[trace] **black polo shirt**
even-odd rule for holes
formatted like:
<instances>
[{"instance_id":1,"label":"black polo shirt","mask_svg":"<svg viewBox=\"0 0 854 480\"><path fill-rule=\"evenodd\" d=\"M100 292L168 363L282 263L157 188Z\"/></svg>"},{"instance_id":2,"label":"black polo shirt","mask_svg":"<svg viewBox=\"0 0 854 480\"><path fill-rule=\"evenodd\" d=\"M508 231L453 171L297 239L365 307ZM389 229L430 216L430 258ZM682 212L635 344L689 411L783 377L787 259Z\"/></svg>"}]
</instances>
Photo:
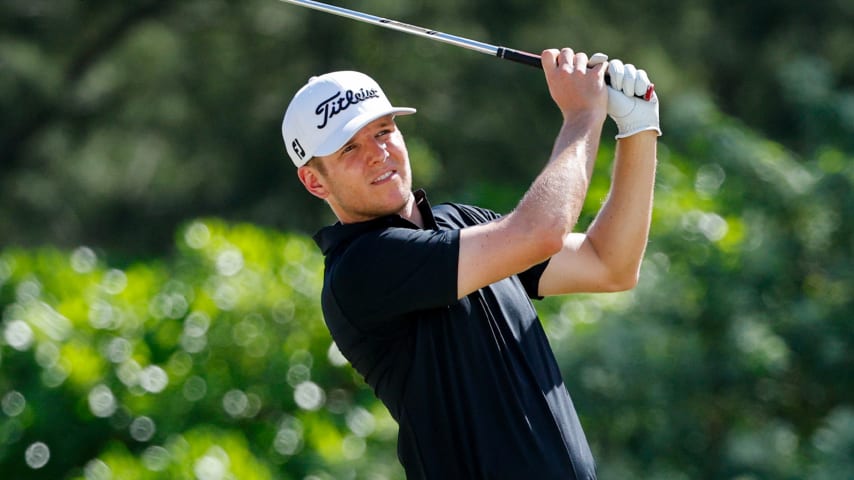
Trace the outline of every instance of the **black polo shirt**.
<instances>
[{"instance_id":1,"label":"black polo shirt","mask_svg":"<svg viewBox=\"0 0 854 480\"><path fill-rule=\"evenodd\" d=\"M409 479L595 479L594 461L546 336L529 298L537 298L537 285L547 262L488 286L460 300L456 299L459 229L499 218L494 212L472 206L444 204L431 208L422 190L415 195L426 229L422 229L396 214L356 224L337 224L320 230L314 238L326 256L322 304L325 321L339 349L372 388L399 424L398 455Z\"/></svg>"}]
</instances>

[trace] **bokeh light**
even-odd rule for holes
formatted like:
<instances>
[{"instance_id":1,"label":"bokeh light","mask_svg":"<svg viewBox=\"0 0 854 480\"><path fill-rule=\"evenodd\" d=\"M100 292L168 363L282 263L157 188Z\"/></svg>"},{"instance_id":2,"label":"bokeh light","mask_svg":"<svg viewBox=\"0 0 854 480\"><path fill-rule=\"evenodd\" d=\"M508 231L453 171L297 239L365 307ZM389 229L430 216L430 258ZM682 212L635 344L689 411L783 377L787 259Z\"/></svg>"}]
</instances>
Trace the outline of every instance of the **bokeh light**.
<instances>
[{"instance_id":1,"label":"bokeh light","mask_svg":"<svg viewBox=\"0 0 854 480\"><path fill-rule=\"evenodd\" d=\"M229 474L230 459L227 453L221 447L212 447L206 454L195 462L193 470L198 480L224 480Z\"/></svg>"},{"instance_id":2,"label":"bokeh light","mask_svg":"<svg viewBox=\"0 0 854 480\"><path fill-rule=\"evenodd\" d=\"M347 426L353 433L359 437L366 437L373 433L376 426L375 418L372 414L362 407L356 406L347 414L346 421Z\"/></svg>"},{"instance_id":3,"label":"bokeh light","mask_svg":"<svg viewBox=\"0 0 854 480\"><path fill-rule=\"evenodd\" d=\"M14 390L5 394L0 402L0 405L4 414L10 417L15 417L21 414L24 410L26 406L26 400L23 394Z\"/></svg>"},{"instance_id":4,"label":"bokeh light","mask_svg":"<svg viewBox=\"0 0 854 480\"><path fill-rule=\"evenodd\" d=\"M188 378L184 383L182 390L183 395L185 399L191 402L195 402L204 398L207 392L207 384L204 378L195 375Z\"/></svg>"},{"instance_id":5,"label":"bokeh light","mask_svg":"<svg viewBox=\"0 0 854 480\"><path fill-rule=\"evenodd\" d=\"M249 401L247 395L241 390L234 389L227 392L224 396L222 401L224 410L232 417L241 417L246 411L249 405Z\"/></svg>"},{"instance_id":6,"label":"bokeh light","mask_svg":"<svg viewBox=\"0 0 854 480\"><path fill-rule=\"evenodd\" d=\"M195 249L200 249L205 247L211 239L211 233L209 228L203 222L193 222L185 231L184 239L188 246Z\"/></svg>"},{"instance_id":7,"label":"bokeh light","mask_svg":"<svg viewBox=\"0 0 854 480\"><path fill-rule=\"evenodd\" d=\"M118 406L117 401L111 389L105 385L100 384L92 388L88 396L88 402L90 410L94 416L103 418L111 416L116 410Z\"/></svg>"},{"instance_id":8,"label":"bokeh light","mask_svg":"<svg viewBox=\"0 0 854 480\"><path fill-rule=\"evenodd\" d=\"M167 386L169 382L169 377L166 371L160 367L155 365L151 365L142 369L139 375L139 384L142 388L151 393L158 393L163 391Z\"/></svg>"},{"instance_id":9,"label":"bokeh light","mask_svg":"<svg viewBox=\"0 0 854 480\"><path fill-rule=\"evenodd\" d=\"M25 461L28 466L33 469L39 469L45 466L50 461L50 449L44 442L35 442L27 447L25 454Z\"/></svg>"},{"instance_id":10,"label":"bokeh light","mask_svg":"<svg viewBox=\"0 0 854 480\"><path fill-rule=\"evenodd\" d=\"M168 450L160 446L150 446L143 451L142 456L142 463L145 467L147 469L154 472L160 472L166 469L171 461L171 456Z\"/></svg>"},{"instance_id":11,"label":"bokeh light","mask_svg":"<svg viewBox=\"0 0 854 480\"><path fill-rule=\"evenodd\" d=\"M314 382L309 381L305 381L296 386L294 393L294 399L297 405L303 409L312 411L321 408L325 400L325 394L322 388Z\"/></svg>"},{"instance_id":12,"label":"bokeh light","mask_svg":"<svg viewBox=\"0 0 854 480\"><path fill-rule=\"evenodd\" d=\"M243 256L239 249L229 248L219 253L216 260L216 268L218 273L223 276L228 277L234 276L242 270L244 265Z\"/></svg>"},{"instance_id":13,"label":"bokeh light","mask_svg":"<svg viewBox=\"0 0 854 480\"><path fill-rule=\"evenodd\" d=\"M303 446L303 426L300 420L290 415L284 415L279 422L278 428L276 434L273 444L273 449L281 455L290 456L297 454Z\"/></svg>"},{"instance_id":14,"label":"bokeh light","mask_svg":"<svg viewBox=\"0 0 854 480\"><path fill-rule=\"evenodd\" d=\"M7 323L4 330L4 339L6 343L16 350L23 351L27 350L32 346L34 339L34 334L32 328L25 322L21 320L13 320Z\"/></svg>"},{"instance_id":15,"label":"bokeh light","mask_svg":"<svg viewBox=\"0 0 854 480\"><path fill-rule=\"evenodd\" d=\"M134 419L129 426L129 433L133 439L139 442L147 442L156 434L156 426L153 420L147 416L142 416Z\"/></svg>"},{"instance_id":16,"label":"bokeh light","mask_svg":"<svg viewBox=\"0 0 854 480\"><path fill-rule=\"evenodd\" d=\"M97 263L97 256L91 248L87 247L79 247L72 253L70 261L71 262L71 266L75 272L82 274L91 272L95 267Z\"/></svg>"},{"instance_id":17,"label":"bokeh light","mask_svg":"<svg viewBox=\"0 0 854 480\"><path fill-rule=\"evenodd\" d=\"M349 363L347 359L343 355L335 342L332 342L329 347L327 351L327 357L330 363L334 366L339 367L343 367Z\"/></svg>"},{"instance_id":18,"label":"bokeh light","mask_svg":"<svg viewBox=\"0 0 854 480\"><path fill-rule=\"evenodd\" d=\"M133 347L130 341L123 337L116 337L109 341L106 350L106 356L112 363L121 364L127 361L131 356Z\"/></svg>"},{"instance_id":19,"label":"bokeh light","mask_svg":"<svg viewBox=\"0 0 854 480\"><path fill-rule=\"evenodd\" d=\"M116 269L111 269L106 272L102 281L102 284L104 291L111 295L117 295L123 292L127 286L127 275L122 270Z\"/></svg>"},{"instance_id":20,"label":"bokeh light","mask_svg":"<svg viewBox=\"0 0 854 480\"><path fill-rule=\"evenodd\" d=\"M84 476L86 480L113 480L113 473L110 467L106 463L99 459L93 459L86 463L84 470Z\"/></svg>"}]
</instances>

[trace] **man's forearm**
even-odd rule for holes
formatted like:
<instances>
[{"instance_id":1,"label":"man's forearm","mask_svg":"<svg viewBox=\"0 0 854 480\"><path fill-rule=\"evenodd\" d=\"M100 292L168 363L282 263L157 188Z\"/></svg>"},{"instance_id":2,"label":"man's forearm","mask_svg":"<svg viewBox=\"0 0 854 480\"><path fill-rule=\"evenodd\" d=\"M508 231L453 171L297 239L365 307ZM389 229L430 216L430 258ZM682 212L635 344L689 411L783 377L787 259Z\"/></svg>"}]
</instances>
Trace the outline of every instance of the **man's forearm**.
<instances>
[{"instance_id":1,"label":"man's forearm","mask_svg":"<svg viewBox=\"0 0 854 480\"><path fill-rule=\"evenodd\" d=\"M647 242L650 227L656 164L657 134L652 131L646 131L618 141L613 172L612 185L607 199L587 233L588 239L596 250L601 260L617 278L636 281L640 265Z\"/></svg>"},{"instance_id":2,"label":"man's forearm","mask_svg":"<svg viewBox=\"0 0 854 480\"><path fill-rule=\"evenodd\" d=\"M461 229L457 290L459 298L479 288L524 270L557 254L563 246L565 236L577 220L589 182L603 121L599 118L598 123L583 124L578 122L564 124L559 135L550 161L536 179L514 211L496 221Z\"/></svg>"},{"instance_id":3,"label":"man's forearm","mask_svg":"<svg viewBox=\"0 0 854 480\"><path fill-rule=\"evenodd\" d=\"M604 80L604 63L587 69L588 55L565 48L544 50L541 56L543 69L550 94L560 110L564 120L549 162L513 211L498 220L462 229L460 233L457 292L460 297L486 285L520 272L559 253L562 249L565 238L576 222L587 190L603 124L607 114L607 92Z\"/></svg>"},{"instance_id":4,"label":"man's forearm","mask_svg":"<svg viewBox=\"0 0 854 480\"><path fill-rule=\"evenodd\" d=\"M549 162L532 184L513 213L562 230L561 237L569 233L579 218L580 214L591 178L604 119L592 116L582 118L568 119L564 124L556 140Z\"/></svg>"}]
</instances>

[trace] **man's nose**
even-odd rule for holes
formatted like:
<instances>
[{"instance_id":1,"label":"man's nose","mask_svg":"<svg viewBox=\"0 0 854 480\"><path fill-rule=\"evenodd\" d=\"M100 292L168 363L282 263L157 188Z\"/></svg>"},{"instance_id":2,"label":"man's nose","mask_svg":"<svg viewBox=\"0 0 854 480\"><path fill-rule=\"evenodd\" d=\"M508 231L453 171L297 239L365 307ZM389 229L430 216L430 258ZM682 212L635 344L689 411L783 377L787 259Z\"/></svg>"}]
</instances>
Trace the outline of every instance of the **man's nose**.
<instances>
[{"instance_id":1,"label":"man's nose","mask_svg":"<svg viewBox=\"0 0 854 480\"><path fill-rule=\"evenodd\" d=\"M370 160L372 163L383 162L388 158L389 154L388 155L387 145L385 141L380 139L375 139L371 142L372 152L371 150Z\"/></svg>"}]
</instances>

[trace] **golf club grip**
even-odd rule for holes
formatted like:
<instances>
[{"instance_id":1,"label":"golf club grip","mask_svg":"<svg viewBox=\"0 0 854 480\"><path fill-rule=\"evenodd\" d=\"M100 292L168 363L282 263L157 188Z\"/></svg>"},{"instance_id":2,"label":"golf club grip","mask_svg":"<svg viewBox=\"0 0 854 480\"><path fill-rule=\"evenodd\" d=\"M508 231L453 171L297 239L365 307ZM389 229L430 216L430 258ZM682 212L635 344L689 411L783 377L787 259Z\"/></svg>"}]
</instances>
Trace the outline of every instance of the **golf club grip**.
<instances>
[{"instance_id":1,"label":"golf club grip","mask_svg":"<svg viewBox=\"0 0 854 480\"><path fill-rule=\"evenodd\" d=\"M542 68L541 56L525 52L502 47L497 47L496 56L508 60L524 64L538 68ZM635 96L647 101L651 99L654 92L654 84L651 84L643 96L637 95ZM607 73L605 75L605 83L610 86L610 79Z\"/></svg>"}]
</instances>

